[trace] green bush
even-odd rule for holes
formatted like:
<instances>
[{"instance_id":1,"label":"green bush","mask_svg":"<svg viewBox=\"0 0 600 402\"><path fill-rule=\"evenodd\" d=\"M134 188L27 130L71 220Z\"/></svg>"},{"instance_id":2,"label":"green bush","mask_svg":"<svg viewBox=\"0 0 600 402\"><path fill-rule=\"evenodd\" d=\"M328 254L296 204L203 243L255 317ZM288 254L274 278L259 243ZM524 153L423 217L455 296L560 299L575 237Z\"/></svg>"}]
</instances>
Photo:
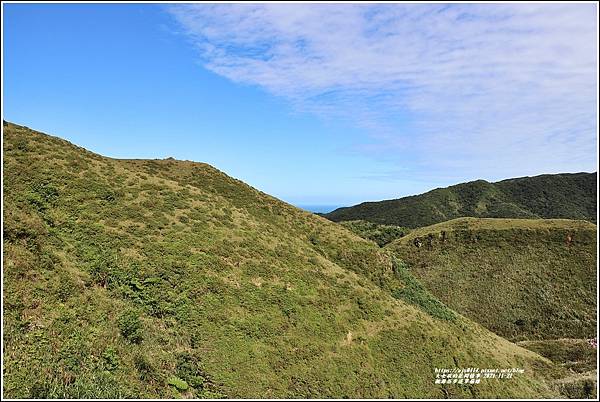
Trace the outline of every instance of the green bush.
<instances>
[{"instance_id":1,"label":"green bush","mask_svg":"<svg viewBox=\"0 0 600 402\"><path fill-rule=\"evenodd\" d=\"M73 278L66 273L62 272L58 275L57 282L58 280L57 286L55 292L57 299L62 302L66 302L69 298L78 293L79 293L80 289L78 289L77 283L73 279Z\"/></svg>"},{"instance_id":2,"label":"green bush","mask_svg":"<svg viewBox=\"0 0 600 402\"><path fill-rule=\"evenodd\" d=\"M189 387L189 386L186 381L183 380L177 377L170 377L168 381L168 384L175 387L176 388L181 391L186 391Z\"/></svg>"},{"instance_id":3,"label":"green bush","mask_svg":"<svg viewBox=\"0 0 600 402\"><path fill-rule=\"evenodd\" d=\"M205 382L205 376L199 365L198 359L194 356L185 353L179 355L177 361L177 373L178 377L184 380L191 386L197 389L202 389L203 385Z\"/></svg>"},{"instance_id":4,"label":"green bush","mask_svg":"<svg viewBox=\"0 0 600 402\"><path fill-rule=\"evenodd\" d=\"M155 380L156 376L155 368L147 358L142 354L137 353L134 357L134 365L137 371L140 379L144 381L150 381Z\"/></svg>"},{"instance_id":5,"label":"green bush","mask_svg":"<svg viewBox=\"0 0 600 402\"><path fill-rule=\"evenodd\" d=\"M113 287L121 282L126 274L120 271L117 262L117 256L110 253L104 253L95 258L90 265L89 271L92 281L97 285L105 287Z\"/></svg>"},{"instance_id":6,"label":"green bush","mask_svg":"<svg viewBox=\"0 0 600 402\"><path fill-rule=\"evenodd\" d=\"M26 151L29 149L28 145L28 141L25 139L21 139L16 142L15 147L18 150L22 151Z\"/></svg>"},{"instance_id":7,"label":"green bush","mask_svg":"<svg viewBox=\"0 0 600 402\"><path fill-rule=\"evenodd\" d=\"M143 327L137 311L133 310L128 310L120 315L118 319L118 323L120 331L123 337L132 343L141 343L143 339Z\"/></svg>"},{"instance_id":8,"label":"green bush","mask_svg":"<svg viewBox=\"0 0 600 402\"><path fill-rule=\"evenodd\" d=\"M59 193L55 186L49 182L49 181L46 180L33 184L30 191L26 195L28 203L41 212L45 212L49 207L54 205L59 196Z\"/></svg>"},{"instance_id":9,"label":"green bush","mask_svg":"<svg viewBox=\"0 0 600 402\"><path fill-rule=\"evenodd\" d=\"M102 360L104 370L113 371L117 369L119 365L119 361L117 353L112 347L108 347L103 353L102 356Z\"/></svg>"}]
</instances>

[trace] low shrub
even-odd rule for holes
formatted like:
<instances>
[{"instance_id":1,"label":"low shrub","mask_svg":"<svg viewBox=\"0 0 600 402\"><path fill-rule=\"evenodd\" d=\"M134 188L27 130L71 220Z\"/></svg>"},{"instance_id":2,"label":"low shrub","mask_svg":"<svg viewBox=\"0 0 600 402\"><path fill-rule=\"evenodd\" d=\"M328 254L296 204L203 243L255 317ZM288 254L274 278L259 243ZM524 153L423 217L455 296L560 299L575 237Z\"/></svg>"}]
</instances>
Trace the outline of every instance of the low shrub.
<instances>
[{"instance_id":1,"label":"low shrub","mask_svg":"<svg viewBox=\"0 0 600 402\"><path fill-rule=\"evenodd\" d=\"M132 343L138 344L142 342L143 338L143 327L137 311L133 310L128 310L121 314L118 319L118 323L120 331L122 336Z\"/></svg>"}]
</instances>

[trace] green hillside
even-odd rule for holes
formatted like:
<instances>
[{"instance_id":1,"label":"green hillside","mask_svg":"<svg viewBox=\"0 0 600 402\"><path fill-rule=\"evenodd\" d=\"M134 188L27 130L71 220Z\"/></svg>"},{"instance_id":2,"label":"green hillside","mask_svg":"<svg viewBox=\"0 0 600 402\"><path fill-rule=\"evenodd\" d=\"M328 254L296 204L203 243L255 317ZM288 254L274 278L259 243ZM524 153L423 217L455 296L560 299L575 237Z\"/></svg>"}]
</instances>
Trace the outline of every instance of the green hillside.
<instances>
[{"instance_id":1,"label":"green hillside","mask_svg":"<svg viewBox=\"0 0 600 402\"><path fill-rule=\"evenodd\" d=\"M519 345L540 354L567 369L568 375L556 381L554 386L563 395L571 399L597 398L597 348L592 346L587 339L568 339L563 339L528 341L523 341L516 343Z\"/></svg>"},{"instance_id":2,"label":"green hillside","mask_svg":"<svg viewBox=\"0 0 600 402\"><path fill-rule=\"evenodd\" d=\"M593 371L597 369L597 351L587 340L566 338L564 339L540 340L530 341L521 341L516 344L540 354L556 363L560 364L576 373L584 373Z\"/></svg>"},{"instance_id":3,"label":"green hillside","mask_svg":"<svg viewBox=\"0 0 600 402\"><path fill-rule=\"evenodd\" d=\"M410 232L410 229L392 225L387 225L377 224L367 221L357 220L355 221L342 221L340 224L354 233L361 237L375 242L381 247L395 240L404 236Z\"/></svg>"},{"instance_id":4,"label":"green hillside","mask_svg":"<svg viewBox=\"0 0 600 402\"><path fill-rule=\"evenodd\" d=\"M450 307L504 337L515 340L529 339L586 338L596 337L596 262L597 226L586 221L564 220L492 219L461 218L415 230L385 247L404 260L412 274L416 276L430 292Z\"/></svg>"},{"instance_id":5,"label":"green hillside","mask_svg":"<svg viewBox=\"0 0 600 402\"><path fill-rule=\"evenodd\" d=\"M549 381L563 375L563 367L505 340L445 307L381 248L334 223L281 202L205 164L172 160L119 160L102 157L62 140L9 123L4 123L3 298L4 351L3 396L11 398L60 398L339 397L401 398L412 397L557 397ZM510 379L484 379L477 385L435 384L434 368L523 368L525 372Z\"/></svg>"},{"instance_id":6,"label":"green hillside","mask_svg":"<svg viewBox=\"0 0 600 402\"><path fill-rule=\"evenodd\" d=\"M340 208L322 216L337 222L342 221L363 220L382 224L404 226L411 228L422 227L461 217L516 218L555 218L580 219L595 222L597 206L596 196L597 178L596 173L576 173L547 175L510 179L494 183L479 180L438 189L419 195L377 202L367 202L351 207Z\"/></svg>"}]
</instances>

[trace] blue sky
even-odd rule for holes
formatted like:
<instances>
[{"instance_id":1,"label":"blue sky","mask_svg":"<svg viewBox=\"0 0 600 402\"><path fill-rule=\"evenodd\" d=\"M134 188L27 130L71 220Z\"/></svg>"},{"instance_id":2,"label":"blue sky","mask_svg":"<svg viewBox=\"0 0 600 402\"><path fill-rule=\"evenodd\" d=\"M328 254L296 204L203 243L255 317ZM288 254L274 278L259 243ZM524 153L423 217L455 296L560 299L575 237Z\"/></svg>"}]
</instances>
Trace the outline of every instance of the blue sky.
<instances>
[{"instance_id":1,"label":"blue sky","mask_svg":"<svg viewBox=\"0 0 600 402\"><path fill-rule=\"evenodd\" d=\"M478 178L493 180L526 175L596 170L597 50L596 4L560 5L333 5L246 5L4 4L3 119L54 134L106 156L128 158L176 158L206 162L266 192L295 204L349 205L367 200L395 198Z\"/></svg>"}]
</instances>

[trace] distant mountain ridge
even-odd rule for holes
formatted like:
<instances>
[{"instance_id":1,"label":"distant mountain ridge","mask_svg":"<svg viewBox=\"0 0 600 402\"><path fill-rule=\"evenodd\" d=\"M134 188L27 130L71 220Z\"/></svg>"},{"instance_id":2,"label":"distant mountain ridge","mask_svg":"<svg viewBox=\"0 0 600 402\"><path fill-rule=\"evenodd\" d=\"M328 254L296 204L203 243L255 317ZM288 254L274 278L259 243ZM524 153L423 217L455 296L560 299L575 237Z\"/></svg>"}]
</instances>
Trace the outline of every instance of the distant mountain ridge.
<instances>
[{"instance_id":1,"label":"distant mountain ridge","mask_svg":"<svg viewBox=\"0 0 600 402\"><path fill-rule=\"evenodd\" d=\"M363 220L382 224L402 226L412 228L422 227L461 217L510 218L556 218L581 219L596 223L597 199L597 173L579 173L547 174L537 176L508 179L493 183L483 180L479 180L436 189L423 194L376 202L367 202L349 207L340 208L322 216L334 221Z\"/></svg>"}]
</instances>

